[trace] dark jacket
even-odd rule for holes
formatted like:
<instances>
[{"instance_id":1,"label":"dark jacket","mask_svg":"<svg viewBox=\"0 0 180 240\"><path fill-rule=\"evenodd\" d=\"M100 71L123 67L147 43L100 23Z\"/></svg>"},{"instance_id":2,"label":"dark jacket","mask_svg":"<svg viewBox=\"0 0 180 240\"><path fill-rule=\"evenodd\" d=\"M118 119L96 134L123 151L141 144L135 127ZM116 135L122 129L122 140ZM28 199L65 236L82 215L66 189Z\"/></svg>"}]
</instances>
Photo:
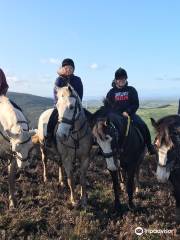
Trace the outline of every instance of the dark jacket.
<instances>
[{"instance_id":1,"label":"dark jacket","mask_svg":"<svg viewBox=\"0 0 180 240\"><path fill-rule=\"evenodd\" d=\"M124 87L120 89L115 86L108 92L106 97L108 100L108 101L112 107L113 112L119 113L126 112L131 116L132 115L134 115L139 107L139 101L137 92L135 88L131 86L128 86L128 82Z\"/></svg>"},{"instance_id":2,"label":"dark jacket","mask_svg":"<svg viewBox=\"0 0 180 240\"><path fill-rule=\"evenodd\" d=\"M9 86L8 86L4 72L3 73L2 69L0 69L0 95L6 95L7 91Z\"/></svg>"},{"instance_id":3,"label":"dark jacket","mask_svg":"<svg viewBox=\"0 0 180 240\"><path fill-rule=\"evenodd\" d=\"M81 100L82 100L83 96L83 85L81 80L82 79L77 76L73 75L68 78L68 79L64 77L60 76L56 79L55 83L54 92L54 100L56 105L57 99L57 87L60 88L66 85L67 79L69 83L72 87L73 87L78 94Z\"/></svg>"}]
</instances>

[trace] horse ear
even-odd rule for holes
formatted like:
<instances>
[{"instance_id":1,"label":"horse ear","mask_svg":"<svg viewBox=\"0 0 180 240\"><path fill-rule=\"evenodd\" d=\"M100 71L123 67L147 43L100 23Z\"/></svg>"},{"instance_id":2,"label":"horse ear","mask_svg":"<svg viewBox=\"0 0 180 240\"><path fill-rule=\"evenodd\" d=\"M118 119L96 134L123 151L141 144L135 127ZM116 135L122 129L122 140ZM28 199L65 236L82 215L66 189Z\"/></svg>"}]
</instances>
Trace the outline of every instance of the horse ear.
<instances>
[{"instance_id":1,"label":"horse ear","mask_svg":"<svg viewBox=\"0 0 180 240\"><path fill-rule=\"evenodd\" d=\"M157 127L157 122L152 118L150 118L152 126L155 128Z\"/></svg>"}]
</instances>

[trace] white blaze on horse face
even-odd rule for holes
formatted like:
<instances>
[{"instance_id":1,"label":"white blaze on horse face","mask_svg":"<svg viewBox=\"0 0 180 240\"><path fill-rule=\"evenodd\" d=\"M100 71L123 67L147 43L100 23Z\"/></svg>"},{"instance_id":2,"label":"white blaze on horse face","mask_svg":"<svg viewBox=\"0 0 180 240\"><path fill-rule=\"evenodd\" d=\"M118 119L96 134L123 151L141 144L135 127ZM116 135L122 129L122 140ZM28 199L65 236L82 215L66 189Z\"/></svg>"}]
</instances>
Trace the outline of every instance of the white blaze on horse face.
<instances>
[{"instance_id":1,"label":"white blaze on horse face","mask_svg":"<svg viewBox=\"0 0 180 240\"><path fill-rule=\"evenodd\" d=\"M111 136L107 135L106 136L106 140L104 140L104 141L99 138L97 138L97 141L101 148L104 154L108 154L112 152L111 144L112 138ZM113 157L104 158L106 159L106 161L108 170L112 171L116 171L117 169L117 167L115 166Z\"/></svg>"},{"instance_id":2,"label":"white blaze on horse face","mask_svg":"<svg viewBox=\"0 0 180 240\"><path fill-rule=\"evenodd\" d=\"M68 120L73 122L75 120L73 120L75 108L76 100L74 97L68 97L70 96L64 97L60 96L56 105L58 111L60 123L58 127L57 134L59 137L59 138L63 140L69 136L70 131L72 127L72 124L65 121L66 122L63 122L63 118L68 121ZM61 121L62 119L62 123Z\"/></svg>"},{"instance_id":3,"label":"white blaze on horse face","mask_svg":"<svg viewBox=\"0 0 180 240\"><path fill-rule=\"evenodd\" d=\"M167 153L169 149L170 148L165 145L163 145L159 148L158 153L159 161L159 165L158 165L156 173L158 181L162 182L166 182L168 180L170 173L170 171L167 171L166 164L168 159L167 158Z\"/></svg>"}]
</instances>

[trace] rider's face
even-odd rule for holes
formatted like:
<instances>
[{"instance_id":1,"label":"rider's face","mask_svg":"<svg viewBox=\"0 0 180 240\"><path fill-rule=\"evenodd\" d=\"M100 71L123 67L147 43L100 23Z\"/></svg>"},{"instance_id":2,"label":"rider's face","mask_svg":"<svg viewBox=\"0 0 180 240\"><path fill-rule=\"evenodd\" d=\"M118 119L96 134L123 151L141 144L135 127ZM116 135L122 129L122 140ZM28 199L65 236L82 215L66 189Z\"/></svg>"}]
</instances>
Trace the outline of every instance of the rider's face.
<instances>
[{"instance_id":1,"label":"rider's face","mask_svg":"<svg viewBox=\"0 0 180 240\"><path fill-rule=\"evenodd\" d=\"M116 79L115 82L117 87L120 88L124 87L127 81L127 79L126 78L122 78L120 79Z\"/></svg>"},{"instance_id":2,"label":"rider's face","mask_svg":"<svg viewBox=\"0 0 180 240\"><path fill-rule=\"evenodd\" d=\"M74 68L72 66L68 65L67 65L63 67L65 72L65 75L68 76L73 74L74 72Z\"/></svg>"}]
</instances>

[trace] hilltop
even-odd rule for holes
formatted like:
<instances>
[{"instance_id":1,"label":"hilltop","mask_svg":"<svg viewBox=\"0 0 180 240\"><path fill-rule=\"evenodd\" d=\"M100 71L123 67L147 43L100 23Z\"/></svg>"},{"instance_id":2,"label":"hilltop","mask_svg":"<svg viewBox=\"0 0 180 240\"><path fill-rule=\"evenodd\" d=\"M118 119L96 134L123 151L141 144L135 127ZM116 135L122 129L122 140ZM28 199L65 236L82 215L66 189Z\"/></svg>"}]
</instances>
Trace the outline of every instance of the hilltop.
<instances>
[{"instance_id":1,"label":"hilltop","mask_svg":"<svg viewBox=\"0 0 180 240\"><path fill-rule=\"evenodd\" d=\"M51 98L43 97L30 94L11 92L9 92L8 95L10 98L12 100L20 106L27 117L30 121L30 127L34 127L33 128L37 127L37 125L38 119L41 113L47 109L53 107L53 99ZM149 126L150 124L150 120L149 122L150 117L155 117L156 119L162 116L168 115L169 114L173 114L177 113L178 103L178 101L172 100L163 100L159 99L151 100L145 100L140 102L140 108L138 112L148 124ZM93 112L102 105L102 100L89 99L84 101L83 102L84 107L87 107L87 109Z\"/></svg>"}]
</instances>

